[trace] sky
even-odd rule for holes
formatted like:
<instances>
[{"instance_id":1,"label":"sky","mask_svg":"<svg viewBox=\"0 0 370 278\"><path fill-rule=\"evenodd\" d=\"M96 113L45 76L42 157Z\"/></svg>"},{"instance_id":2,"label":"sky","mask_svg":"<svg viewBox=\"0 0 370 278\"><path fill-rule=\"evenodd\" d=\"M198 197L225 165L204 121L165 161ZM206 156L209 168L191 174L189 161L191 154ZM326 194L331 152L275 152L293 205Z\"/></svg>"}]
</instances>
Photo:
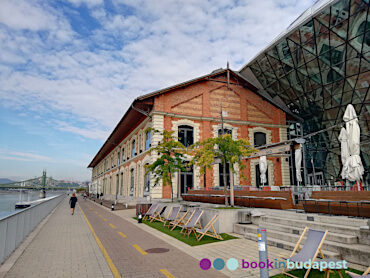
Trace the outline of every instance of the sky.
<instances>
[{"instance_id":1,"label":"sky","mask_svg":"<svg viewBox=\"0 0 370 278\"><path fill-rule=\"evenodd\" d=\"M207 74L218 68L225 68L228 60L231 69L238 70L264 48L312 4L314 0L189 0L62 0L56 1L42 0L0 0L0 178L7 178L17 181L41 176L45 168L47 175L59 180L84 181L91 180L91 170L88 165L136 97Z\"/></svg>"}]
</instances>

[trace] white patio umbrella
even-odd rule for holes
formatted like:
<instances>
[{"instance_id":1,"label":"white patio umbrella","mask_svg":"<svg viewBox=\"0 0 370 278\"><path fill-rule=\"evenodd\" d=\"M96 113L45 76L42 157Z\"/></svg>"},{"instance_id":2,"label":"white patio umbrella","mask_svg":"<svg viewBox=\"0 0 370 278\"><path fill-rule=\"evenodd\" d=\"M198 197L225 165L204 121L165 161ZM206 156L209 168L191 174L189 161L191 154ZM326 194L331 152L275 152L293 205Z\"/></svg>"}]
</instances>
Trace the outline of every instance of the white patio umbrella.
<instances>
[{"instance_id":1,"label":"white patio umbrella","mask_svg":"<svg viewBox=\"0 0 370 278\"><path fill-rule=\"evenodd\" d=\"M358 181L362 180L362 175L364 174L364 170L360 156L360 128L359 128L357 115L353 106L350 103L347 107L342 120L346 121L346 128L348 139L348 150L349 156L343 168L342 173L342 178L344 174L344 176L347 180L352 181Z\"/></svg>"},{"instance_id":2,"label":"white patio umbrella","mask_svg":"<svg viewBox=\"0 0 370 278\"><path fill-rule=\"evenodd\" d=\"M266 175L267 167L267 163L266 156L261 156L260 159L259 164L260 174L261 182L263 185L267 182Z\"/></svg>"},{"instance_id":3,"label":"white patio umbrella","mask_svg":"<svg viewBox=\"0 0 370 278\"><path fill-rule=\"evenodd\" d=\"M343 127L342 126L340 134L338 138L340 140L341 144L341 158L342 164L343 166L341 175L343 179L346 179L345 167L344 166L349 157L348 142L348 135L346 129Z\"/></svg>"},{"instance_id":4,"label":"white patio umbrella","mask_svg":"<svg viewBox=\"0 0 370 278\"><path fill-rule=\"evenodd\" d=\"M301 181L302 182L301 170L302 156L302 152L301 147L302 149L302 144L300 144L300 148L295 150L295 160L296 172L296 176L298 184L299 186Z\"/></svg>"}]
</instances>

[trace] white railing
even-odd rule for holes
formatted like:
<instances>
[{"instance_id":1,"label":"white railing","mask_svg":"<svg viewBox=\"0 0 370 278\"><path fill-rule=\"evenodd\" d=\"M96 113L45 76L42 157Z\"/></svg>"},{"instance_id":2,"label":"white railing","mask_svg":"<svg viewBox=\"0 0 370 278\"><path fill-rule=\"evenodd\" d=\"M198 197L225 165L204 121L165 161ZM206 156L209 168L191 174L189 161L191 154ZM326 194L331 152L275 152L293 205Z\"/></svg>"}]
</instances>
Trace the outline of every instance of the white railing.
<instances>
[{"instance_id":1,"label":"white railing","mask_svg":"<svg viewBox=\"0 0 370 278\"><path fill-rule=\"evenodd\" d=\"M38 204L22 210L6 217L0 220L0 266L8 257L19 245L56 206L65 198L65 194L57 196Z\"/></svg>"}]
</instances>

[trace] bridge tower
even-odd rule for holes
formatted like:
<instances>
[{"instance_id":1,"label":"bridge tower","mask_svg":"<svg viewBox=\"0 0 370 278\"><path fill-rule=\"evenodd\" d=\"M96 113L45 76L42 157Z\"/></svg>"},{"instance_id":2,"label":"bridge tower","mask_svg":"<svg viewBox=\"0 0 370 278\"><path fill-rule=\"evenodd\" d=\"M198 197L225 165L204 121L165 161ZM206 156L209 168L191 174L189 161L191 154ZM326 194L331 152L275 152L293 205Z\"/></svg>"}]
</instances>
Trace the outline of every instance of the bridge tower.
<instances>
[{"instance_id":1,"label":"bridge tower","mask_svg":"<svg viewBox=\"0 0 370 278\"><path fill-rule=\"evenodd\" d=\"M39 196L40 199L43 198L47 197L46 196L45 191L46 175L46 171L44 168L43 172L42 181L42 186Z\"/></svg>"}]
</instances>

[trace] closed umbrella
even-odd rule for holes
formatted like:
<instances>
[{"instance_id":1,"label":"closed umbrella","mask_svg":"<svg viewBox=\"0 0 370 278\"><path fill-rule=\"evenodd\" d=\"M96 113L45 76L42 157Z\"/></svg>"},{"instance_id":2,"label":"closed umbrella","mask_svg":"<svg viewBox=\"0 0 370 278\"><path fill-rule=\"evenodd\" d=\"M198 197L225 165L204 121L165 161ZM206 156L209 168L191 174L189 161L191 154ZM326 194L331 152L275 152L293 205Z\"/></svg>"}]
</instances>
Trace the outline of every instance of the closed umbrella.
<instances>
[{"instance_id":1,"label":"closed umbrella","mask_svg":"<svg viewBox=\"0 0 370 278\"><path fill-rule=\"evenodd\" d=\"M341 144L341 161L343 166L341 175L343 179L346 179L347 173L344 171L346 171L346 167L344 167L345 164L349 157L348 140L348 135L346 129L343 127L342 126L340 134L338 138L340 140Z\"/></svg>"},{"instance_id":2,"label":"closed umbrella","mask_svg":"<svg viewBox=\"0 0 370 278\"><path fill-rule=\"evenodd\" d=\"M295 152L295 158L296 174L296 178L299 186L300 181L301 183L302 181L301 171L302 155L302 149L301 151L302 145L300 145L300 148L296 149Z\"/></svg>"},{"instance_id":3,"label":"closed umbrella","mask_svg":"<svg viewBox=\"0 0 370 278\"><path fill-rule=\"evenodd\" d=\"M267 167L267 163L266 156L261 156L260 159L259 164L260 174L261 182L263 185L267 182L266 175Z\"/></svg>"},{"instance_id":4,"label":"closed umbrella","mask_svg":"<svg viewBox=\"0 0 370 278\"><path fill-rule=\"evenodd\" d=\"M350 103L347 107L342 120L346 121L346 128L348 139L348 148L349 156L344 166L343 172L345 173L345 178L350 181L358 181L362 180L362 176L364 172L364 170L360 156L360 128L359 128L357 115L353 106Z\"/></svg>"}]
</instances>

